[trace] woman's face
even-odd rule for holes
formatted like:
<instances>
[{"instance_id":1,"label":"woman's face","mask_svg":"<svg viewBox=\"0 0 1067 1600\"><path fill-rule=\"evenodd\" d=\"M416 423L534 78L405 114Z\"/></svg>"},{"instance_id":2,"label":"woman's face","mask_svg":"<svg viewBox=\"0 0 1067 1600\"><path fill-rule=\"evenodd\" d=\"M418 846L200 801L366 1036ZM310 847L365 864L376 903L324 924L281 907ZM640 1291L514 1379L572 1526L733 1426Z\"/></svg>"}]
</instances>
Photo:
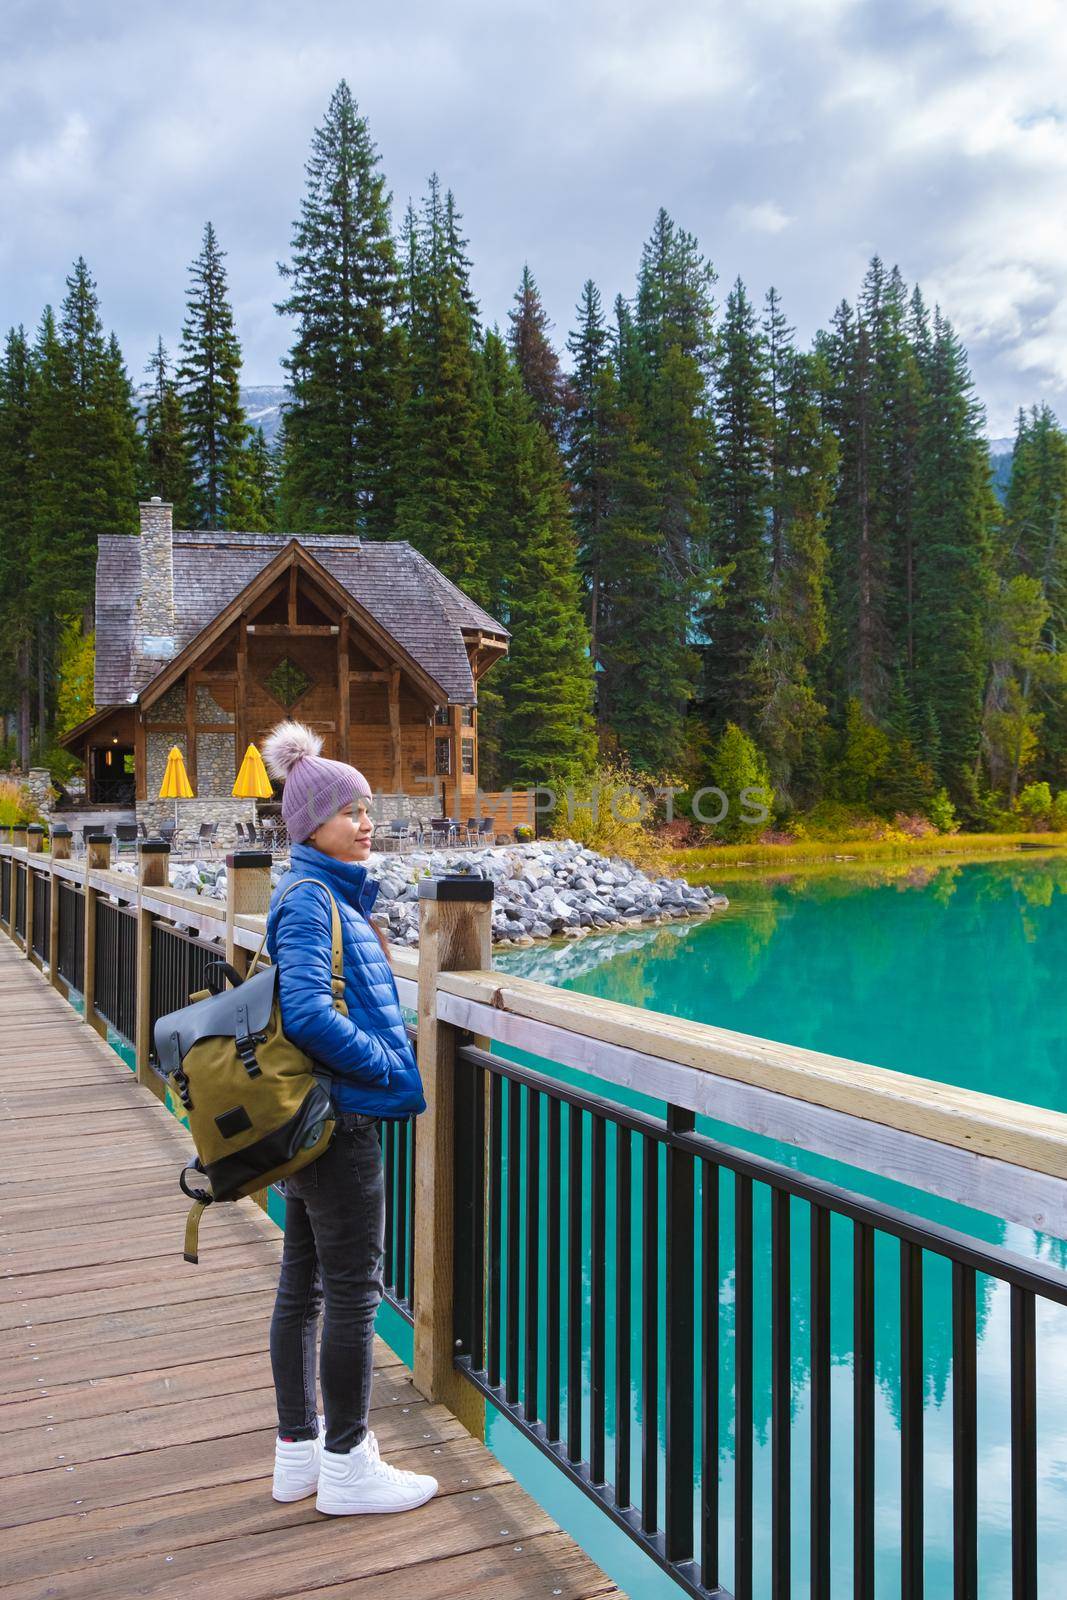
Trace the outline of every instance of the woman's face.
<instances>
[{"instance_id":1,"label":"woman's face","mask_svg":"<svg viewBox=\"0 0 1067 1600\"><path fill-rule=\"evenodd\" d=\"M373 822L364 799L358 798L350 804L343 807L311 833L307 842L326 855L347 862L365 862L370 854Z\"/></svg>"}]
</instances>

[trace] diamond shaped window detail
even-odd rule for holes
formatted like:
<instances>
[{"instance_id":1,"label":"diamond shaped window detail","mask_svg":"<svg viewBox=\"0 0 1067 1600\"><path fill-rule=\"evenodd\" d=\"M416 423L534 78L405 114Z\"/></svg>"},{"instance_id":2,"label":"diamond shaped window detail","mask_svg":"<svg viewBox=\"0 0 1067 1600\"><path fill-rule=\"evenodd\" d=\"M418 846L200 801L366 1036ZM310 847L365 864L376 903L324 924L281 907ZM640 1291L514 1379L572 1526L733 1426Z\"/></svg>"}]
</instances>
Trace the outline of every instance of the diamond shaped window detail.
<instances>
[{"instance_id":1,"label":"diamond shaped window detail","mask_svg":"<svg viewBox=\"0 0 1067 1600\"><path fill-rule=\"evenodd\" d=\"M265 686L270 693L288 712L312 685L312 678L298 665L285 656L274 667L264 681Z\"/></svg>"}]
</instances>

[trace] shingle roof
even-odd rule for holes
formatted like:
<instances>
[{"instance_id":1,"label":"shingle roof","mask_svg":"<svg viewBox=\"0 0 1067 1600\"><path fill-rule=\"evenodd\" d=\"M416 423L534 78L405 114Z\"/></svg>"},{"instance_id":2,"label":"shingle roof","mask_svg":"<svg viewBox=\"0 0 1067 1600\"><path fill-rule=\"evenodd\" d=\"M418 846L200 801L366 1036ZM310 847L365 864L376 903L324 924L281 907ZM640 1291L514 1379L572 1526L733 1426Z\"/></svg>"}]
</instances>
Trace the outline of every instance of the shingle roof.
<instances>
[{"instance_id":1,"label":"shingle roof","mask_svg":"<svg viewBox=\"0 0 1067 1600\"><path fill-rule=\"evenodd\" d=\"M476 694L461 630L483 630L508 639L508 632L405 541L354 542L340 538L296 536L301 544L406 650L455 703L473 704ZM174 530L173 555L176 649L180 651L231 602L295 536L196 530ZM133 653L134 612L140 588L140 541L138 535L107 535L100 537L97 561L95 699L97 705L118 705L145 688L164 664L142 663Z\"/></svg>"}]
</instances>

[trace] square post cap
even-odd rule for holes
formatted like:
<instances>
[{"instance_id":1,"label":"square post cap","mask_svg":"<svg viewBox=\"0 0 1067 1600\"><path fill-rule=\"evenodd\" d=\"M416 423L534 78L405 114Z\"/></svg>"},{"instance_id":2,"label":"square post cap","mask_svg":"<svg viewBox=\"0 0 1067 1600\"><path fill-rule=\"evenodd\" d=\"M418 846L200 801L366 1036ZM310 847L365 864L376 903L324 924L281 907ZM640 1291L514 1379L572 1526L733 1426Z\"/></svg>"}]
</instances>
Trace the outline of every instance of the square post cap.
<instances>
[{"instance_id":1,"label":"square post cap","mask_svg":"<svg viewBox=\"0 0 1067 1600\"><path fill-rule=\"evenodd\" d=\"M439 877L421 879L418 888L419 900L435 900L441 902L455 902L485 903L493 900L495 887L492 879L465 874L446 874Z\"/></svg>"}]
</instances>

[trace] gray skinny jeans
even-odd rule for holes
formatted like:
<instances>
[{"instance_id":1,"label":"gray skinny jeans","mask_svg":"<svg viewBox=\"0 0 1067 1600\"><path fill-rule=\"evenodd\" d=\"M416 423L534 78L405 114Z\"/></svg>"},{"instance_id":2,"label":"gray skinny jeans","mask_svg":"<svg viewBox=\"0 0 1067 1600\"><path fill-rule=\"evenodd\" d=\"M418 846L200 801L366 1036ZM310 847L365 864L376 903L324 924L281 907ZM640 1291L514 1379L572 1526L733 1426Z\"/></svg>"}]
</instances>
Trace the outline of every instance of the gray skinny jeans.
<instances>
[{"instance_id":1,"label":"gray skinny jeans","mask_svg":"<svg viewBox=\"0 0 1067 1600\"><path fill-rule=\"evenodd\" d=\"M325 1309L318 1366L326 1421L325 1448L343 1454L360 1444L367 1432L372 1380L375 1316L384 1292L384 1176L377 1118L354 1113L341 1113L329 1148L311 1163L283 1181L286 1200L283 1253L270 1333L270 1350L280 1433L300 1440L317 1438L316 1377L316 1341L321 1310Z\"/></svg>"}]
</instances>

